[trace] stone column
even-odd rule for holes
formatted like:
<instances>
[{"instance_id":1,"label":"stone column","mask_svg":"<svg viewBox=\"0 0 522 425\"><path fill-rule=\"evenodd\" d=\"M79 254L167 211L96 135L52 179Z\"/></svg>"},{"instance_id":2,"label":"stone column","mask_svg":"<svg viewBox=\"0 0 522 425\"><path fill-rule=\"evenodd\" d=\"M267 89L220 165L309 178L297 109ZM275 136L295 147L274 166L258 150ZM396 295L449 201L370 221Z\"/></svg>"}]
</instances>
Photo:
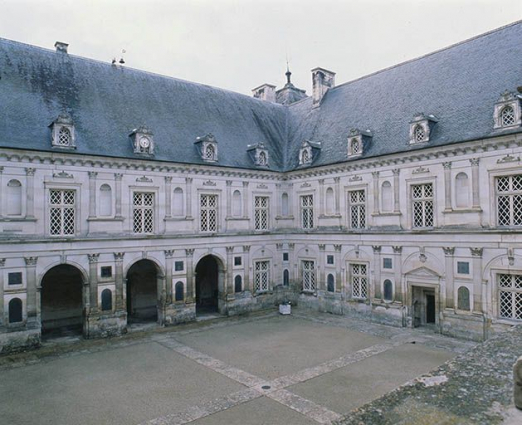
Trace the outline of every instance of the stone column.
<instances>
[{"instance_id":1,"label":"stone column","mask_svg":"<svg viewBox=\"0 0 522 425\"><path fill-rule=\"evenodd\" d=\"M165 181L165 219L170 219L172 216L172 176L166 176L164 177Z\"/></svg>"},{"instance_id":2,"label":"stone column","mask_svg":"<svg viewBox=\"0 0 522 425\"><path fill-rule=\"evenodd\" d=\"M336 215L340 215L340 177L334 177L334 181L335 185L334 184L335 190L335 213Z\"/></svg>"},{"instance_id":3,"label":"stone column","mask_svg":"<svg viewBox=\"0 0 522 425\"><path fill-rule=\"evenodd\" d=\"M522 410L522 356L517 359L517 360L513 368L514 392L514 403L517 409Z\"/></svg>"},{"instance_id":4,"label":"stone column","mask_svg":"<svg viewBox=\"0 0 522 425\"><path fill-rule=\"evenodd\" d=\"M319 186L319 216L323 216L324 215L326 210L325 205L325 196L324 179L320 179L318 180Z\"/></svg>"},{"instance_id":5,"label":"stone column","mask_svg":"<svg viewBox=\"0 0 522 425\"><path fill-rule=\"evenodd\" d=\"M452 209L451 194L451 167L452 163L450 162L443 162L444 174L444 178L445 200L445 206L444 211L451 211Z\"/></svg>"},{"instance_id":6,"label":"stone column","mask_svg":"<svg viewBox=\"0 0 522 425\"><path fill-rule=\"evenodd\" d=\"M374 274L373 291L370 287L370 294L372 298L381 300L383 298L383 294L381 288L382 284L381 279L381 246L372 246L374 255ZM373 292L373 296L372 293Z\"/></svg>"},{"instance_id":7,"label":"stone column","mask_svg":"<svg viewBox=\"0 0 522 425\"><path fill-rule=\"evenodd\" d=\"M374 215L378 215L380 211L379 204L379 171L374 171L373 173L372 171L373 183L373 213Z\"/></svg>"},{"instance_id":8,"label":"stone column","mask_svg":"<svg viewBox=\"0 0 522 425\"><path fill-rule=\"evenodd\" d=\"M472 208L480 209L480 199L479 176L479 166L480 158L471 158L470 161L472 168Z\"/></svg>"},{"instance_id":9,"label":"stone column","mask_svg":"<svg viewBox=\"0 0 522 425\"><path fill-rule=\"evenodd\" d=\"M334 261L335 259L336 271L336 279L335 277L336 292L341 292L342 290L342 280L341 271L343 266L341 263L341 255L342 245L340 244L336 244L338 245L334 245L335 254Z\"/></svg>"},{"instance_id":10,"label":"stone column","mask_svg":"<svg viewBox=\"0 0 522 425\"><path fill-rule=\"evenodd\" d=\"M165 258L165 267L166 273L165 271L166 300L166 304L173 304L173 258L175 250L171 249L172 250L164 250Z\"/></svg>"},{"instance_id":11,"label":"stone column","mask_svg":"<svg viewBox=\"0 0 522 425\"><path fill-rule=\"evenodd\" d=\"M5 265L6 259L4 258L0 258L0 329L3 327L4 323L4 276L3 269Z\"/></svg>"},{"instance_id":12,"label":"stone column","mask_svg":"<svg viewBox=\"0 0 522 425\"><path fill-rule=\"evenodd\" d=\"M116 173L114 174L115 178L115 218L119 219L123 218L122 213L122 180L123 174L121 173Z\"/></svg>"},{"instance_id":13,"label":"stone column","mask_svg":"<svg viewBox=\"0 0 522 425\"><path fill-rule=\"evenodd\" d=\"M274 279L276 285L280 283L283 284L283 264L282 257L283 243L276 243L276 249L277 255L274 266L275 266L276 279Z\"/></svg>"},{"instance_id":14,"label":"stone column","mask_svg":"<svg viewBox=\"0 0 522 425\"><path fill-rule=\"evenodd\" d=\"M116 311L125 311L126 307L124 301L124 287L123 264L124 252L113 253L115 260L115 307Z\"/></svg>"},{"instance_id":15,"label":"stone column","mask_svg":"<svg viewBox=\"0 0 522 425\"><path fill-rule=\"evenodd\" d=\"M445 308L451 309L455 309L454 286L454 255L455 247L443 247L445 258L445 281L446 287L445 300Z\"/></svg>"},{"instance_id":16,"label":"stone column","mask_svg":"<svg viewBox=\"0 0 522 425\"><path fill-rule=\"evenodd\" d=\"M295 285L296 277L295 270L295 266L294 268L295 262L294 253L295 243L289 243L288 245L289 257L288 267L289 273L289 285Z\"/></svg>"},{"instance_id":17,"label":"stone column","mask_svg":"<svg viewBox=\"0 0 522 425\"><path fill-rule=\"evenodd\" d=\"M393 261L395 273L395 289L394 300L398 302L404 302L406 298L406 290L405 286L406 282L403 281L402 276L402 261L401 257L402 251L402 246L393 246L393 254L394 252Z\"/></svg>"},{"instance_id":18,"label":"stone column","mask_svg":"<svg viewBox=\"0 0 522 425\"><path fill-rule=\"evenodd\" d=\"M192 219L192 185L193 179L189 177L185 177L186 185L186 218L188 219Z\"/></svg>"},{"instance_id":19,"label":"stone column","mask_svg":"<svg viewBox=\"0 0 522 425\"><path fill-rule=\"evenodd\" d=\"M187 272L186 270L187 276L186 303L195 303L195 288L194 273L193 256L195 249L191 249L185 249L186 256Z\"/></svg>"},{"instance_id":20,"label":"stone column","mask_svg":"<svg viewBox=\"0 0 522 425\"><path fill-rule=\"evenodd\" d=\"M318 290L324 291L327 289L325 284L326 280L325 273L325 249L326 245L324 244L320 244L318 245L319 251L318 268L317 277L316 292Z\"/></svg>"},{"instance_id":21,"label":"stone column","mask_svg":"<svg viewBox=\"0 0 522 425\"><path fill-rule=\"evenodd\" d=\"M27 320L28 324L33 322L35 326L39 326L38 321L37 309L38 304L37 288L36 269L37 261L38 257L24 257L26 268L27 299Z\"/></svg>"},{"instance_id":22,"label":"stone column","mask_svg":"<svg viewBox=\"0 0 522 425\"><path fill-rule=\"evenodd\" d=\"M249 219L250 218L249 209L249 192L248 190L249 182L245 181L243 181L243 218Z\"/></svg>"},{"instance_id":23,"label":"stone column","mask_svg":"<svg viewBox=\"0 0 522 425\"><path fill-rule=\"evenodd\" d=\"M251 246L249 245L244 245L243 247L244 259L243 257L244 265L244 278L243 282L244 284L244 291L252 291L252 289L250 283L250 266L251 268L250 259L250 250Z\"/></svg>"},{"instance_id":24,"label":"stone column","mask_svg":"<svg viewBox=\"0 0 522 425\"><path fill-rule=\"evenodd\" d=\"M98 173L93 171L89 171L91 172L88 172L89 178L89 217L87 218L94 218L97 216L96 199L96 180Z\"/></svg>"},{"instance_id":25,"label":"stone column","mask_svg":"<svg viewBox=\"0 0 522 425\"><path fill-rule=\"evenodd\" d=\"M233 256L234 246L226 246L226 277L225 292L225 296L227 300L234 300L234 294L233 271Z\"/></svg>"},{"instance_id":26,"label":"stone column","mask_svg":"<svg viewBox=\"0 0 522 425\"><path fill-rule=\"evenodd\" d=\"M34 180L35 168L25 168L27 179L26 202L26 218L34 218Z\"/></svg>"},{"instance_id":27,"label":"stone column","mask_svg":"<svg viewBox=\"0 0 522 425\"><path fill-rule=\"evenodd\" d=\"M394 210L395 214L400 212L400 181L399 177L400 173L400 169L393 169L392 172L393 172L394 188Z\"/></svg>"},{"instance_id":28,"label":"stone column","mask_svg":"<svg viewBox=\"0 0 522 425\"><path fill-rule=\"evenodd\" d=\"M89 283L90 305L90 313L94 313L98 311L98 283L97 268L99 256L101 254L95 253L97 254L88 254L89 268Z\"/></svg>"},{"instance_id":29,"label":"stone column","mask_svg":"<svg viewBox=\"0 0 522 425\"><path fill-rule=\"evenodd\" d=\"M474 289L474 296L473 311L480 313L487 312L486 304L487 296L487 285L482 283L482 262L483 248L470 248L472 259Z\"/></svg>"}]
</instances>

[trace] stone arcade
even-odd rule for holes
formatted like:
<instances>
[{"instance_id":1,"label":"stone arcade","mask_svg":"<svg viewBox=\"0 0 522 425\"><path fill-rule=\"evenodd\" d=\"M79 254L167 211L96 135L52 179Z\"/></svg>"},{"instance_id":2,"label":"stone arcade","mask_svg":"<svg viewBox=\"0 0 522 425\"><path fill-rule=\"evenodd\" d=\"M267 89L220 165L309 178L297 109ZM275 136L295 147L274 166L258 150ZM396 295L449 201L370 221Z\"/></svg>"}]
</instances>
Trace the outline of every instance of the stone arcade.
<instances>
[{"instance_id":1,"label":"stone arcade","mask_svg":"<svg viewBox=\"0 0 522 425\"><path fill-rule=\"evenodd\" d=\"M521 116L522 56L516 53L522 39L521 21L445 49L336 87L334 73L322 68L312 69L312 96L292 85L290 71L282 90L267 83L255 89L253 97L69 55L66 43L56 43L56 52L0 39L0 353L39 344L42 333L76 329L87 338L121 334L129 323L148 321L166 325L194 320L197 315L215 311L228 316L271 307L288 299L302 307L402 326L425 326L444 334L477 340L522 320L522 139Z\"/></svg>"}]
</instances>

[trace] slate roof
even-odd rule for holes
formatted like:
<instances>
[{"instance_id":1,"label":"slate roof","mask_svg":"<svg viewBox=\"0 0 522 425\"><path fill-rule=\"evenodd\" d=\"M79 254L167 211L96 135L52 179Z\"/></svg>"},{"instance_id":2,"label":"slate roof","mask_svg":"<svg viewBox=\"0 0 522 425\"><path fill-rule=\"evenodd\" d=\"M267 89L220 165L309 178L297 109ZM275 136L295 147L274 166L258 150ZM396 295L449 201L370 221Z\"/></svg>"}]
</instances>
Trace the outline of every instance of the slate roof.
<instances>
[{"instance_id":1,"label":"slate roof","mask_svg":"<svg viewBox=\"0 0 522 425\"><path fill-rule=\"evenodd\" d=\"M143 123L154 132L155 160L203 164L194 145L196 137L213 133L219 144L219 162L211 165L256 169L246 150L248 145L263 143L269 152L270 169L280 171L298 168L298 151L304 139L321 144L321 151L312 166L349 161L346 157L346 143L350 128L370 129L373 137L362 158L402 152L486 137L500 133L493 130L493 106L505 89L513 91L522 84L522 20L510 25L450 47L336 87L328 91L319 108L313 108L310 96L288 106L266 102L233 92L57 52L0 38L0 147L52 151L48 125L64 110L74 118L77 148L73 153L140 159L134 154L128 134ZM429 143L416 146L408 145L409 123L417 112L434 115L439 119L431 134Z\"/></svg>"}]
</instances>

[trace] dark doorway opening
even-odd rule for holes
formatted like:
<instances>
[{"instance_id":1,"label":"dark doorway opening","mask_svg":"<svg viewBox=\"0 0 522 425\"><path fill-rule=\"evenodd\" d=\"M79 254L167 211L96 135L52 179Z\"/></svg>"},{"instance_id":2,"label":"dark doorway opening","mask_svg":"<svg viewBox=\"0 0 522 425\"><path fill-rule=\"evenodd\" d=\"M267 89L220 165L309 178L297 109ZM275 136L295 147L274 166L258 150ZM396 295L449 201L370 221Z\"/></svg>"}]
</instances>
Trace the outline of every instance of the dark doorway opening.
<instances>
[{"instance_id":1,"label":"dark doorway opening","mask_svg":"<svg viewBox=\"0 0 522 425\"><path fill-rule=\"evenodd\" d=\"M199 261L196 267L196 313L198 314L218 311L218 293L219 271L219 266L215 257L210 254Z\"/></svg>"},{"instance_id":2,"label":"dark doorway opening","mask_svg":"<svg viewBox=\"0 0 522 425\"><path fill-rule=\"evenodd\" d=\"M128 323L155 322L158 320L158 285L157 280L158 276L156 264L149 260L140 260L133 265L129 270L127 274L127 291L126 296L127 305Z\"/></svg>"},{"instance_id":3,"label":"dark doorway opening","mask_svg":"<svg viewBox=\"0 0 522 425\"><path fill-rule=\"evenodd\" d=\"M70 265L62 264L51 269L43 276L41 287L41 318L42 334L49 336L63 336L81 334L83 326L83 303L82 299L83 279L82 273L75 267Z\"/></svg>"},{"instance_id":4,"label":"dark doorway opening","mask_svg":"<svg viewBox=\"0 0 522 425\"><path fill-rule=\"evenodd\" d=\"M429 324L435 324L435 295L431 294L426 294L426 323Z\"/></svg>"}]
</instances>

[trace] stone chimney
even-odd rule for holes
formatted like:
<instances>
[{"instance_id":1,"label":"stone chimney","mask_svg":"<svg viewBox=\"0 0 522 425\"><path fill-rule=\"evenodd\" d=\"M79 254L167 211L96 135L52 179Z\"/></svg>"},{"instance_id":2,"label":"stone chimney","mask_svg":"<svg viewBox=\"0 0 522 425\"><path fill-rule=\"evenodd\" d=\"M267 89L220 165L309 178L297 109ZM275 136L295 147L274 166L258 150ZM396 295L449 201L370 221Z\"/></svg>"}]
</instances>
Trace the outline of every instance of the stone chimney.
<instances>
[{"instance_id":1,"label":"stone chimney","mask_svg":"<svg viewBox=\"0 0 522 425\"><path fill-rule=\"evenodd\" d=\"M276 86L268 84L264 84L252 90L253 96L255 98L275 103L276 101L276 91L275 93Z\"/></svg>"},{"instance_id":2,"label":"stone chimney","mask_svg":"<svg viewBox=\"0 0 522 425\"><path fill-rule=\"evenodd\" d=\"M66 54L68 53L67 48L68 50L68 44L63 42L56 41L55 44L56 52L64 53Z\"/></svg>"},{"instance_id":3,"label":"stone chimney","mask_svg":"<svg viewBox=\"0 0 522 425\"><path fill-rule=\"evenodd\" d=\"M317 107L320 106L322 100L328 89L335 87L335 73L327 70L323 68L319 67L312 69L313 93L312 91L313 107Z\"/></svg>"}]
</instances>

